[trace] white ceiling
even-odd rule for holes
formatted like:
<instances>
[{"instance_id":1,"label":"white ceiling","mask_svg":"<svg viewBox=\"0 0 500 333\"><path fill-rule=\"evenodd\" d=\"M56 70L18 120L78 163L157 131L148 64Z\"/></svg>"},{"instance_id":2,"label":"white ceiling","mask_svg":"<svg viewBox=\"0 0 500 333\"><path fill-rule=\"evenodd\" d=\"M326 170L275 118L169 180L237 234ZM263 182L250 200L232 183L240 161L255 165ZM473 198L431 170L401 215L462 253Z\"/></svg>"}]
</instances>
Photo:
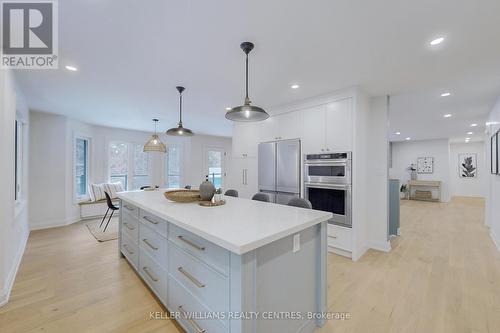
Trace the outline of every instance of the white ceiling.
<instances>
[{"instance_id":1,"label":"white ceiling","mask_svg":"<svg viewBox=\"0 0 500 333\"><path fill-rule=\"evenodd\" d=\"M473 119L483 118L495 92L500 92L500 44L498 40L500 29L500 0L428 0L418 1L314 0L310 1L270 0L237 1L233 0L192 1L150 0L82 0L78 1L59 1L59 23L60 67L69 64L79 67L78 73L64 70L19 71L16 75L32 109L63 114L93 123L132 129L152 130L151 118L159 117L163 129L177 124L178 99L175 85L186 85L184 125L199 133L222 135L231 135L231 123L224 118L225 107L239 105L243 102L244 56L239 47L240 41L253 40L257 45L250 58L250 96L255 104L265 108L359 84L371 95L394 94L392 114L402 112L391 121L401 131L415 137L447 135L455 130L439 134L445 127L426 121L449 109L458 115L452 120L464 126ZM451 90L454 94L447 102L435 101L434 96L442 90ZM436 49L430 49L427 42L440 35L446 36L446 42ZM289 89L292 83L301 84L298 90ZM412 128L421 127L419 131L411 132Z\"/></svg>"}]
</instances>

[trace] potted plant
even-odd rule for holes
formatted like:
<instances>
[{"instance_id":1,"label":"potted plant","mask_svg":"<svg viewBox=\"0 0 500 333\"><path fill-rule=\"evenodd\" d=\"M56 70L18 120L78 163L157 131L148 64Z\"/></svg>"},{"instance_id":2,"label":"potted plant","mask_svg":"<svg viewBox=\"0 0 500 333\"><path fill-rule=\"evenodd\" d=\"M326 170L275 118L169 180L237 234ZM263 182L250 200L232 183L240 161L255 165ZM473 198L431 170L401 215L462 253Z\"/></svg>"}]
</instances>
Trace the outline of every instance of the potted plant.
<instances>
[{"instance_id":1,"label":"potted plant","mask_svg":"<svg viewBox=\"0 0 500 333\"><path fill-rule=\"evenodd\" d=\"M400 199L407 199L408 195L408 188L407 184L402 184L400 190Z\"/></svg>"}]
</instances>

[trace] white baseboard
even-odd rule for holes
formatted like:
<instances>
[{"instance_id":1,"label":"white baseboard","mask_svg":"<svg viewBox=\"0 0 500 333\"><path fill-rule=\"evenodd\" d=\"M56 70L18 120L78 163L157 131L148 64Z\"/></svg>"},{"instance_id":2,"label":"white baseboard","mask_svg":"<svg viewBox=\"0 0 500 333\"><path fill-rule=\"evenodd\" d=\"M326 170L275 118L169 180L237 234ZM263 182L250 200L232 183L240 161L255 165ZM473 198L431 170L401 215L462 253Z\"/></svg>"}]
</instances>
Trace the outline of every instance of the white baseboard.
<instances>
[{"instance_id":1,"label":"white baseboard","mask_svg":"<svg viewBox=\"0 0 500 333\"><path fill-rule=\"evenodd\" d=\"M490 236L498 251L500 251L500 237L495 233L493 229L490 228Z\"/></svg>"},{"instance_id":2,"label":"white baseboard","mask_svg":"<svg viewBox=\"0 0 500 333\"><path fill-rule=\"evenodd\" d=\"M15 264L9 273L6 282L1 291L0 298L0 307L4 306L8 302L13 285L24 253L29 235L28 231L21 241L18 248L15 259Z\"/></svg>"},{"instance_id":3,"label":"white baseboard","mask_svg":"<svg viewBox=\"0 0 500 333\"><path fill-rule=\"evenodd\" d=\"M372 249L384 252L390 252L391 250L390 240L384 241L376 241L372 240L371 242L370 240L369 247Z\"/></svg>"},{"instance_id":4,"label":"white baseboard","mask_svg":"<svg viewBox=\"0 0 500 333\"><path fill-rule=\"evenodd\" d=\"M30 222L30 230L32 231L46 229L65 226L81 221L80 217L74 217L66 220L55 220L43 223L38 223Z\"/></svg>"}]
</instances>

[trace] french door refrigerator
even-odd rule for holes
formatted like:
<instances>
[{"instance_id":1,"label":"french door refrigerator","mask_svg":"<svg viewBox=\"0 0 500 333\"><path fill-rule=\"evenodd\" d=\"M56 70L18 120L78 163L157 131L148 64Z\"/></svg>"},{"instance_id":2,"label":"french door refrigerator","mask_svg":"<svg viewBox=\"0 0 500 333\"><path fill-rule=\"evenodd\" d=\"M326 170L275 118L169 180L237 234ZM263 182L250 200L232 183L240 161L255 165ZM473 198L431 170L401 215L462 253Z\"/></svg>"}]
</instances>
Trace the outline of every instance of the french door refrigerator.
<instances>
[{"instance_id":1,"label":"french door refrigerator","mask_svg":"<svg viewBox=\"0 0 500 333\"><path fill-rule=\"evenodd\" d=\"M300 197L300 169L301 161L300 140L299 139L288 140L260 143L258 147L258 185L259 191L269 195L271 202L285 205L294 197Z\"/></svg>"}]
</instances>

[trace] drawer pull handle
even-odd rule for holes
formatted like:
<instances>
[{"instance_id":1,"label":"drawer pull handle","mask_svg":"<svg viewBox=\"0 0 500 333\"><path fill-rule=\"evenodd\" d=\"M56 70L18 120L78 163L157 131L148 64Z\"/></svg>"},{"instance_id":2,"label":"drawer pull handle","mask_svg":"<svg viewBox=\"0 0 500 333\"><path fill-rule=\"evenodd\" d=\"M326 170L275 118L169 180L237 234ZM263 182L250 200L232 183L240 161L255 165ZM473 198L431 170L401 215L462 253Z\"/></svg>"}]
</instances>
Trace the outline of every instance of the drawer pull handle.
<instances>
[{"instance_id":1,"label":"drawer pull handle","mask_svg":"<svg viewBox=\"0 0 500 333\"><path fill-rule=\"evenodd\" d=\"M187 239L180 235L179 234L178 238L187 244L198 250L203 251L205 250L205 247L202 247Z\"/></svg>"},{"instance_id":2,"label":"drawer pull handle","mask_svg":"<svg viewBox=\"0 0 500 333\"><path fill-rule=\"evenodd\" d=\"M181 267L182 266L178 267L178 271L182 273L185 276L199 288L202 288L206 286L200 282L193 276L185 270L184 269L185 268Z\"/></svg>"},{"instance_id":3,"label":"drawer pull handle","mask_svg":"<svg viewBox=\"0 0 500 333\"><path fill-rule=\"evenodd\" d=\"M156 225L157 223L158 225L158 222L153 220L147 216L144 216L143 219L151 223Z\"/></svg>"},{"instance_id":4,"label":"drawer pull handle","mask_svg":"<svg viewBox=\"0 0 500 333\"><path fill-rule=\"evenodd\" d=\"M144 241L143 242L147 245L152 249L156 251L158 250L158 247L153 246L146 238L142 240Z\"/></svg>"},{"instance_id":5,"label":"drawer pull handle","mask_svg":"<svg viewBox=\"0 0 500 333\"><path fill-rule=\"evenodd\" d=\"M127 229L131 230L135 230L135 227L131 227L128 223L123 223L123 225L127 227Z\"/></svg>"},{"instance_id":6,"label":"drawer pull handle","mask_svg":"<svg viewBox=\"0 0 500 333\"><path fill-rule=\"evenodd\" d=\"M187 314L187 313L183 308L182 306L178 306L178 310L180 311L182 315L191 325L196 331L198 333L204 333L207 331L203 329Z\"/></svg>"},{"instance_id":7,"label":"drawer pull handle","mask_svg":"<svg viewBox=\"0 0 500 333\"><path fill-rule=\"evenodd\" d=\"M132 211L136 208L132 207L131 207L127 205L124 205L124 206L127 210Z\"/></svg>"},{"instance_id":8,"label":"drawer pull handle","mask_svg":"<svg viewBox=\"0 0 500 333\"><path fill-rule=\"evenodd\" d=\"M123 248L130 254L131 254L131 255L135 253L129 249L127 245L128 244L123 244Z\"/></svg>"},{"instance_id":9,"label":"drawer pull handle","mask_svg":"<svg viewBox=\"0 0 500 333\"><path fill-rule=\"evenodd\" d=\"M155 282L156 282L159 280L153 276L149 271L149 268L145 266L144 265L143 270L150 278L152 280Z\"/></svg>"}]
</instances>

